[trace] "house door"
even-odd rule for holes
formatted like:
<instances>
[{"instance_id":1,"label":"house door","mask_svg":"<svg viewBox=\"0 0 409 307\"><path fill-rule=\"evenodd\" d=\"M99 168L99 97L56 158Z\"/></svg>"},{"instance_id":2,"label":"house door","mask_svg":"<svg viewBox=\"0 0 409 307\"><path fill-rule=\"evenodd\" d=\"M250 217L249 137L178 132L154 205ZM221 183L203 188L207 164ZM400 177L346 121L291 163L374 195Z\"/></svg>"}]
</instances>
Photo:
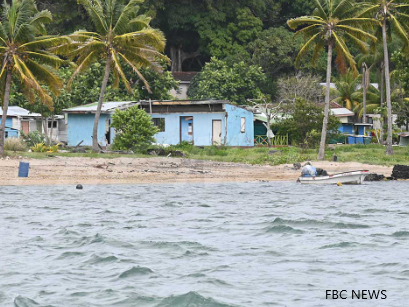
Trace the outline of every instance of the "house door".
<instances>
[{"instance_id":1,"label":"house door","mask_svg":"<svg viewBox=\"0 0 409 307\"><path fill-rule=\"evenodd\" d=\"M180 140L181 142L185 141L188 142L193 143L193 117L191 116L187 117L180 117Z\"/></svg>"},{"instance_id":2,"label":"house door","mask_svg":"<svg viewBox=\"0 0 409 307\"><path fill-rule=\"evenodd\" d=\"M222 137L221 139L222 131L222 121L220 120L213 120L212 123L212 144L215 145L221 145L222 143Z\"/></svg>"},{"instance_id":3,"label":"house door","mask_svg":"<svg viewBox=\"0 0 409 307\"><path fill-rule=\"evenodd\" d=\"M23 121L21 122L22 128L23 133L27 135L29 132L29 122L27 121Z\"/></svg>"}]
</instances>

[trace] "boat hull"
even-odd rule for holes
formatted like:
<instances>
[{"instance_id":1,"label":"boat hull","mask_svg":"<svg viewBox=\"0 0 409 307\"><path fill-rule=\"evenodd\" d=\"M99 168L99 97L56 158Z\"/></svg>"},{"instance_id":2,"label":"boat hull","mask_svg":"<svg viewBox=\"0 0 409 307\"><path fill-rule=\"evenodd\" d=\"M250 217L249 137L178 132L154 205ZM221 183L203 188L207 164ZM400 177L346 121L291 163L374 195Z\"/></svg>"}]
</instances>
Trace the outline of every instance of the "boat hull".
<instances>
[{"instance_id":1,"label":"boat hull","mask_svg":"<svg viewBox=\"0 0 409 307\"><path fill-rule=\"evenodd\" d=\"M338 183L345 184L362 184L366 176L369 175L369 171L365 170L360 171L355 171L336 174L326 176L310 177L299 177L298 181L302 184L340 184Z\"/></svg>"}]
</instances>

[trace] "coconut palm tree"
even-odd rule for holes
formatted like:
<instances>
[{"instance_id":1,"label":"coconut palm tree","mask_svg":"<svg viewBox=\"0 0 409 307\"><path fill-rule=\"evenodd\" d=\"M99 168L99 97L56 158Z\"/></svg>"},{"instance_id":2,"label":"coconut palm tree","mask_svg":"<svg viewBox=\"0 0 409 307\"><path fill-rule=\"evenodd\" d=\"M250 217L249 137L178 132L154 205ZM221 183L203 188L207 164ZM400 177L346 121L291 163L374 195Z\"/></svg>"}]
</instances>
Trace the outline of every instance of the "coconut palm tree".
<instances>
[{"instance_id":1,"label":"coconut palm tree","mask_svg":"<svg viewBox=\"0 0 409 307\"><path fill-rule=\"evenodd\" d=\"M118 86L120 81L123 81L128 91L132 91L130 84L123 70L123 64L129 65L142 81L150 93L150 88L148 83L140 72L140 67L151 67L155 69L160 69L159 61L169 61L162 53L165 47L165 39L162 32L150 27L150 18L143 15L138 15L139 6L144 0L130 0L126 6L115 0L78 0L78 4L82 5L95 26L96 32L91 32L82 30L69 35L73 42L60 48L56 48L56 52L75 60L78 66L73 74L69 84L78 74L83 72L95 62L105 60L105 73L103 77L99 99L94 121L92 150L95 152L99 151L97 130L105 92L111 71L113 71L114 79L114 87Z\"/></svg>"},{"instance_id":2,"label":"coconut palm tree","mask_svg":"<svg viewBox=\"0 0 409 307\"><path fill-rule=\"evenodd\" d=\"M366 105L364 105L364 99L363 95L365 95L363 91L359 91L357 97L358 102L353 109L353 113L354 112L359 116L357 117L362 117L364 114L364 112L371 114L375 113L375 110L381 107L381 93L378 89L371 85L369 85L367 90L366 92Z\"/></svg>"},{"instance_id":3,"label":"coconut palm tree","mask_svg":"<svg viewBox=\"0 0 409 307\"><path fill-rule=\"evenodd\" d=\"M53 47L68 41L66 37L58 37L46 36L44 24L50 22L52 19L51 13L46 10L38 12L34 0L12 0L10 5L5 0L2 6L2 15L0 23L0 55L2 63L0 74L0 98L2 102L3 111L0 128L0 154L4 154L4 149L5 127L12 83L13 79L20 82L23 92L30 102L34 102L36 96L44 103L52 109L52 99L44 85L54 94L58 96L62 83L56 73L55 69L65 62L45 49Z\"/></svg>"},{"instance_id":4,"label":"coconut palm tree","mask_svg":"<svg viewBox=\"0 0 409 307\"><path fill-rule=\"evenodd\" d=\"M331 101L333 101L351 110L359 103L360 91L358 90L360 82L359 80L359 76L355 74L351 71L349 71L345 74L340 76L335 82L335 89L331 89L331 95L336 97Z\"/></svg>"},{"instance_id":5,"label":"coconut palm tree","mask_svg":"<svg viewBox=\"0 0 409 307\"><path fill-rule=\"evenodd\" d=\"M301 27L296 33L296 35L303 35L306 42L300 51L296 59L296 66L310 48L314 47L312 62L314 64L320 53L326 48L328 52L327 61L326 94L323 125L318 160L324 159L330 100L330 87L332 64L332 55L334 50L345 59L354 73L357 73L355 61L348 48L347 41L351 42L359 48L362 52L366 53L368 47L365 41L369 39L376 42L376 37L366 32L359 27L363 26L367 26L376 22L371 18L355 18L356 8L353 1L347 0L314 0L315 6L316 7L312 15L289 20L288 24L291 29L295 30Z\"/></svg>"},{"instance_id":6,"label":"coconut palm tree","mask_svg":"<svg viewBox=\"0 0 409 307\"><path fill-rule=\"evenodd\" d=\"M370 17L380 22L380 28L382 31L383 51L384 55L385 75L386 96L388 120L387 147L386 154L389 155L393 154L392 143L392 111L391 94L390 73L389 64L388 43L388 39L390 39L392 31L403 41L406 47L409 47L409 39L407 22L409 22L409 0L400 0L396 1L392 0L369 0L362 4L363 9L358 16L367 18Z\"/></svg>"}]
</instances>

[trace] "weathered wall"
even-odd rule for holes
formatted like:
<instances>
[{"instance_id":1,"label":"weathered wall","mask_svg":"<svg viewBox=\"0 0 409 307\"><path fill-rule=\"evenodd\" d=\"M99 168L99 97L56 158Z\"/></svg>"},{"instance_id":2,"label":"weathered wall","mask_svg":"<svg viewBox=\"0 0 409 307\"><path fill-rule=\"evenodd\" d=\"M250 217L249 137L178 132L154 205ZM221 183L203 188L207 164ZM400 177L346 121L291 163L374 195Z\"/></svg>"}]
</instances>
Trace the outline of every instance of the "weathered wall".
<instances>
[{"instance_id":1,"label":"weathered wall","mask_svg":"<svg viewBox=\"0 0 409 307\"><path fill-rule=\"evenodd\" d=\"M225 104L225 108L228 114L227 125L227 133L226 146L241 146L245 147L254 146L254 117L252 112L237 107L229 104ZM243 117L246 119L245 132L241 132L241 118Z\"/></svg>"},{"instance_id":2,"label":"weathered wall","mask_svg":"<svg viewBox=\"0 0 409 307\"><path fill-rule=\"evenodd\" d=\"M11 130L13 123L13 119L10 117L9 116L6 120L6 127L5 131L7 135L7 137L13 137L18 138L19 136L19 134L17 130ZM1 115L0 117L0 124L1 122Z\"/></svg>"},{"instance_id":3,"label":"weathered wall","mask_svg":"<svg viewBox=\"0 0 409 307\"><path fill-rule=\"evenodd\" d=\"M68 127L67 125L68 133L68 146L75 146L83 140L82 146L92 146L92 134L95 115L93 114L68 114ZM106 146L106 141L105 137L106 129L106 119L111 116L107 114L101 114L99 121L98 130L98 141L102 146ZM113 138L112 128L111 129L111 142Z\"/></svg>"},{"instance_id":4,"label":"weathered wall","mask_svg":"<svg viewBox=\"0 0 409 307\"><path fill-rule=\"evenodd\" d=\"M225 113L177 113L173 114L151 114L152 118L165 118L165 131L157 133L155 136L157 143L173 145L180 143L180 116L193 116L193 137L194 145L199 146L208 146L212 145L212 120L222 120L222 140L224 140L225 130L224 132L225 122Z\"/></svg>"},{"instance_id":5,"label":"weathered wall","mask_svg":"<svg viewBox=\"0 0 409 307\"><path fill-rule=\"evenodd\" d=\"M199 146L212 146L212 136L213 120L222 120L222 143L228 146L254 146L254 134L253 113L226 103L225 108L228 114L227 119L227 135L226 132L226 120L225 113L173 113L159 114L155 113L151 114L152 118L165 118L165 131L157 133L155 136L157 143L175 145L180 143L180 116L186 117L193 116L193 137L194 145ZM246 128L244 133L240 132L242 116L246 118Z\"/></svg>"}]
</instances>

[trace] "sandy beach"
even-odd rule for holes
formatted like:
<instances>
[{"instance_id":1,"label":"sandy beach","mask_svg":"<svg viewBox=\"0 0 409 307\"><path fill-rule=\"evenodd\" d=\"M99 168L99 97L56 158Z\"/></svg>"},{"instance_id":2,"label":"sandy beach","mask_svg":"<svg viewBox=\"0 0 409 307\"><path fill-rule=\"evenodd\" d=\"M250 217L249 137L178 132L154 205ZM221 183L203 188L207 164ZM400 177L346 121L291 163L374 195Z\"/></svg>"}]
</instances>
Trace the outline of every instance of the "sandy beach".
<instances>
[{"instance_id":1,"label":"sandy beach","mask_svg":"<svg viewBox=\"0 0 409 307\"><path fill-rule=\"evenodd\" d=\"M112 159L92 158L55 157L48 159L37 159L1 158L0 163L0 185L61 185L84 184L132 184L210 182L276 181L295 181L300 174L300 170L295 170L292 165L269 166L265 165L249 165L245 164L173 158L128 158L124 157ZM346 163L326 162L313 162L314 166L323 168L330 173L340 172L363 169L367 169L371 172L390 176L393 167L370 165L352 162ZM18 178L18 166L20 161L30 162L29 178Z\"/></svg>"}]
</instances>

